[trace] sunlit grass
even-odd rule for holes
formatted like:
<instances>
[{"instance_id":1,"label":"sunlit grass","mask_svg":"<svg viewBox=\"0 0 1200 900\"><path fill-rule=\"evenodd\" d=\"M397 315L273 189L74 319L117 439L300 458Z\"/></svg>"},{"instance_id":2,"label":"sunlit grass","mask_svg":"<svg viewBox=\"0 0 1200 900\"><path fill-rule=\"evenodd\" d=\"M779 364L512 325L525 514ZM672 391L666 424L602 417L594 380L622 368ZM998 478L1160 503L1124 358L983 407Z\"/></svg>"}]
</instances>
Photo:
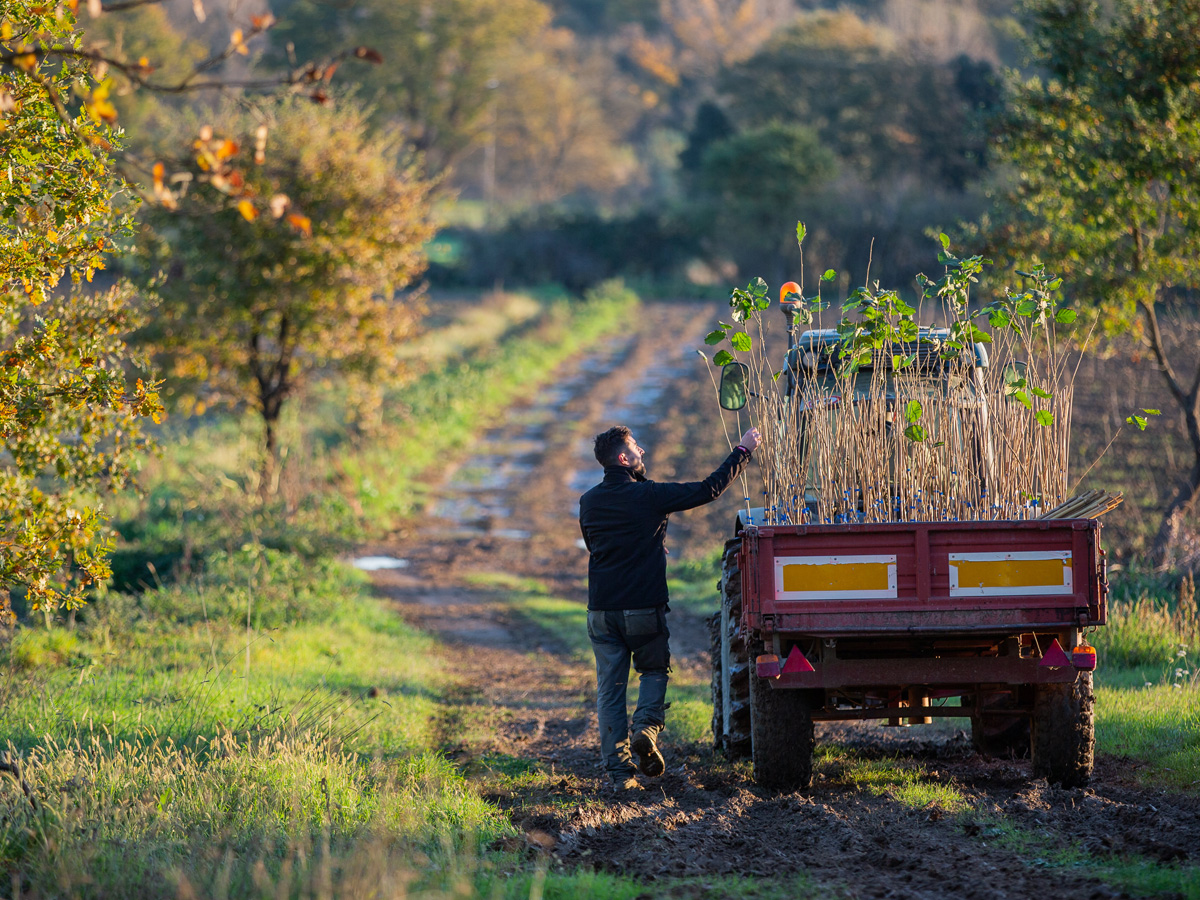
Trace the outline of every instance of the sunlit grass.
<instances>
[{"instance_id":1,"label":"sunlit grass","mask_svg":"<svg viewBox=\"0 0 1200 900\"><path fill-rule=\"evenodd\" d=\"M1193 900L1200 900L1200 867L1168 864L1140 857L1100 857L1089 853L1077 844L1069 842L1064 846L1047 845L1045 830L1031 831L1006 820L987 818L983 823L973 816L976 825L983 825L981 836L985 841L1016 852L1032 867L1066 871L1071 874L1122 889L1136 896L1170 895Z\"/></svg>"},{"instance_id":2,"label":"sunlit grass","mask_svg":"<svg viewBox=\"0 0 1200 900\"><path fill-rule=\"evenodd\" d=\"M961 812L970 806L968 799L954 785L932 780L921 767L899 760L856 760L846 760L837 776L838 780L847 782L874 795L888 797L902 805L918 809L935 808L945 812Z\"/></svg>"},{"instance_id":3,"label":"sunlit grass","mask_svg":"<svg viewBox=\"0 0 1200 900\"><path fill-rule=\"evenodd\" d=\"M1096 738L1098 751L1133 758L1147 765L1138 772L1142 779L1154 784L1195 791L1200 787L1200 680L1191 677L1138 688L1114 689L1102 687L1096 689Z\"/></svg>"}]
</instances>

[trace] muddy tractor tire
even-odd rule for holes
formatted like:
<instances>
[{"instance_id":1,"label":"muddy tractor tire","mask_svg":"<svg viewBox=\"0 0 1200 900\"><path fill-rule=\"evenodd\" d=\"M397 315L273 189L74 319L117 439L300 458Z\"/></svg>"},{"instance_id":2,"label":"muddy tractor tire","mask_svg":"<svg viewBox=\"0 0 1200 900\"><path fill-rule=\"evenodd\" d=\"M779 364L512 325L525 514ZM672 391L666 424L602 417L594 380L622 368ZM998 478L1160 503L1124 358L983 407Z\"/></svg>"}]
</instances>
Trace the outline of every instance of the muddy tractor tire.
<instances>
[{"instance_id":1,"label":"muddy tractor tire","mask_svg":"<svg viewBox=\"0 0 1200 900\"><path fill-rule=\"evenodd\" d=\"M753 777L758 786L773 790L791 791L809 788L811 783L814 728L811 712L814 692L798 689L773 689L767 679L762 679L752 672L750 676ZM764 651L760 645L752 650L755 655Z\"/></svg>"},{"instance_id":2,"label":"muddy tractor tire","mask_svg":"<svg viewBox=\"0 0 1200 900\"><path fill-rule=\"evenodd\" d=\"M983 755L1005 759L1024 759L1030 756L1030 721L1027 713L1021 714L1009 711L1022 706L1027 711L1032 701L1032 693L1027 686L1023 686L1017 691L982 695L982 709L974 712L971 717L971 737L974 748ZM974 705L974 697L970 698Z\"/></svg>"},{"instance_id":3,"label":"muddy tractor tire","mask_svg":"<svg viewBox=\"0 0 1200 900\"><path fill-rule=\"evenodd\" d=\"M1092 672L1080 671L1074 683L1037 685L1035 690L1031 730L1032 766L1035 777L1046 777L1049 782L1068 788L1084 787L1090 779L1094 763L1094 698Z\"/></svg>"},{"instance_id":4,"label":"muddy tractor tire","mask_svg":"<svg viewBox=\"0 0 1200 900\"><path fill-rule=\"evenodd\" d=\"M741 543L740 537L726 542L722 560L721 578L718 584L721 596L721 610L709 619L712 668L711 686L713 702L712 729L715 749L731 760L744 759L750 755L750 716L749 659L745 640L740 631L742 604L741 579L738 563L738 553Z\"/></svg>"}]
</instances>

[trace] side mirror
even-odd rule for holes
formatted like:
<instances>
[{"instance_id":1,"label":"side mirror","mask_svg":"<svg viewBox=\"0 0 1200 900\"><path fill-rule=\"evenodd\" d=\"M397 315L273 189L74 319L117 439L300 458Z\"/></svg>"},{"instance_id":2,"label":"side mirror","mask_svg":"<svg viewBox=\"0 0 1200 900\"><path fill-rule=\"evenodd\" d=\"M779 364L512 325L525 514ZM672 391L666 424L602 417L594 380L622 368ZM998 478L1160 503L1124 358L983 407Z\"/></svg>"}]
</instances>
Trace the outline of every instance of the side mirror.
<instances>
[{"instance_id":1,"label":"side mirror","mask_svg":"<svg viewBox=\"0 0 1200 900\"><path fill-rule=\"evenodd\" d=\"M722 368L721 378L719 386L719 404L724 409L734 411L739 410L746 406L749 393L748 388L749 368L746 364L736 361L725 364Z\"/></svg>"},{"instance_id":2,"label":"side mirror","mask_svg":"<svg viewBox=\"0 0 1200 900\"><path fill-rule=\"evenodd\" d=\"M1004 367L1002 371L1003 382L1008 393L1016 389L1025 386L1028 366L1026 362L1022 361L1010 361Z\"/></svg>"}]
</instances>

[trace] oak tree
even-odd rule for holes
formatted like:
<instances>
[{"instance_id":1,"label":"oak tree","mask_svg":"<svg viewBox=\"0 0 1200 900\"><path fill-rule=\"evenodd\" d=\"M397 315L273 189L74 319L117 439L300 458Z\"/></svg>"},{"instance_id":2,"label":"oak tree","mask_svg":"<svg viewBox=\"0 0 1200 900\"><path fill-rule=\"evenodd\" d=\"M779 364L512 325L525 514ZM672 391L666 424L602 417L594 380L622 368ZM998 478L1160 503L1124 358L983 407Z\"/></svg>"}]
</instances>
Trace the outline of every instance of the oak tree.
<instances>
[{"instance_id":1,"label":"oak tree","mask_svg":"<svg viewBox=\"0 0 1200 900\"><path fill-rule=\"evenodd\" d=\"M177 399L247 404L261 415L263 426L262 491L268 490L279 452L278 428L281 411L314 371L341 371L369 386L397 366L396 349L414 326L420 295L409 290L425 267L424 245L434 233L429 214L433 183L422 176L417 160L400 148L397 136L373 132L365 108L346 99L323 107L295 97L283 97L248 106L225 105L214 120L186 142L192 182L173 210L156 209L144 251L153 271L160 267L167 275L158 288L162 306L147 335L162 353L168 385Z\"/></svg>"}]
</instances>

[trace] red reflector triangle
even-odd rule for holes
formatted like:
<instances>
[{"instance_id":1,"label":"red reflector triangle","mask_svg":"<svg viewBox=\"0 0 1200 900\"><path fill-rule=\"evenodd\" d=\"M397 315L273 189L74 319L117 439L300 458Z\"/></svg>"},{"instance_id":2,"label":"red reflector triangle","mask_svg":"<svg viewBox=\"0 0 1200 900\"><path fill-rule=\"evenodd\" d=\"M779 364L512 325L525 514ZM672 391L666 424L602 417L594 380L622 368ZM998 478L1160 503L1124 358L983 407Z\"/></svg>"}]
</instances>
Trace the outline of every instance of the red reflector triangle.
<instances>
[{"instance_id":1,"label":"red reflector triangle","mask_svg":"<svg viewBox=\"0 0 1200 900\"><path fill-rule=\"evenodd\" d=\"M799 649L798 646L794 646L788 655L782 669L782 673L805 672L811 672L815 671L804 655Z\"/></svg>"},{"instance_id":2,"label":"red reflector triangle","mask_svg":"<svg viewBox=\"0 0 1200 900\"><path fill-rule=\"evenodd\" d=\"M1039 667L1057 668L1071 666L1072 662L1064 652L1057 639L1054 639L1039 663Z\"/></svg>"}]
</instances>

